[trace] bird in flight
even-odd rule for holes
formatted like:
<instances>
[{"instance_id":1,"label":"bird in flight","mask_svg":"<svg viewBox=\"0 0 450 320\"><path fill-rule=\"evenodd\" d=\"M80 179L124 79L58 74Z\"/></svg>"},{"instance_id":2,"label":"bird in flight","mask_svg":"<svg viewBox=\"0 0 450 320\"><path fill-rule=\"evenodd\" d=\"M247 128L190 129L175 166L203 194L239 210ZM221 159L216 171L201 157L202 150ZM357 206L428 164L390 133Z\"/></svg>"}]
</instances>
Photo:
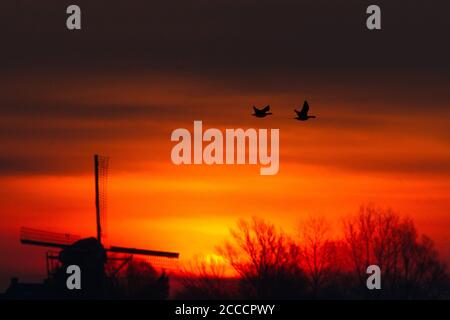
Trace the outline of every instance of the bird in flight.
<instances>
[{"instance_id":1,"label":"bird in flight","mask_svg":"<svg viewBox=\"0 0 450 320\"><path fill-rule=\"evenodd\" d=\"M262 118L268 115L272 115L271 111L270 113L269 111L270 109L270 105L266 105L264 108L260 109L259 109L254 106L253 105L254 113L252 115L256 116L254 117Z\"/></svg>"},{"instance_id":2,"label":"bird in flight","mask_svg":"<svg viewBox=\"0 0 450 320\"><path fill-rule=\"evenodd\" d=\"M302 121L305 121L311 118L316 118L316 116L309 116L308 113L309 109L309 105L307 101L305 100L302 108L301 111L299 111L295 109L293 110L296 112L297 116L295 119Z\"/></svg>"}]
</instances>

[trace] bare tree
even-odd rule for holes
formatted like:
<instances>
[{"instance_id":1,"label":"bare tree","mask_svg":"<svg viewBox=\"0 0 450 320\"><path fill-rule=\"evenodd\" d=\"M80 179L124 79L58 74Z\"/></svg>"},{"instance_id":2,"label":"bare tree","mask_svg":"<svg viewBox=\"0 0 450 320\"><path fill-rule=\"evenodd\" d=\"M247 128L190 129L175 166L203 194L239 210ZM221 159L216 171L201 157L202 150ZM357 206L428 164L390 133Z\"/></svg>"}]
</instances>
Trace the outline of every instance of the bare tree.
<instances>
[{"instance_id":1,"label":"bare tree","mask_svg":"<svg viewBox=\"0 0 450 320\"><path fill-rule=\"evenodd\" d=\"M182 275L182 281L183 290L178 294L178 298L189 299L224 299L236 297L236 291L234 287L234 279L226 277L226 265L224 261L212 258L208 259L204 257L197 256L183 268Z\"/></svg>"},{"instance_id":2,"label":"bare tree","mask_svg":"<svg viewBox=\"0 0 450 320\"><path fill-rule=\"evenodd\" d=\"M299 261L300 265L305 272L314 297L317 297L322 289L332 284L339 270L338 253L337 255L338 243L329 238L329 224L322 218L315 218L311 217L307 221L300 225L299 236Z\"/></svg>"},{"instance_id":3,"label":"bare tree","mask_svg":"<svg viewBox=\"0 0 450 320\"><path fill-rule=\"evenodd\" d=\"M299 295L304 288L304 276L297 263L298 252L297 247L283 232L279 230L273 225L257 218L254 218L250 221L240 220L236 229L231 229L232 241L227 242L219 251L228 261L240 276L243 282L243 288L248 290L247 294L260 298L276 298L295 297Z\"/></svg>"},{"instance_id":4,"label":"bare tree","mask_svg":"<svg viewBox=\"0 0 450 320\"><path fill-rule=\"evenodd\" d=\"M363 206L357 215L345 221L344 226L345 238L349 260L362 287L365 286L366 276L365 271L367 267L372 264L378 265L382 272L383 293L385 297L415 298L419 296L423 298L440 295L439 283L446 282L445 266L440 260L431 240L426 237L419 238L418 233L412 221L407 218L402 218L390 210L385 210L369 206Z\"/></svg>"},{"instance_id":5,"label":"bare tree","mask_svg":"<svg viewBox=\"0 0 450 320\"><path fill-rule=\"evenodd\" d=\"M165 272L159 273L154 269L152 265L144 260L133 259L126 265L125 269L121 271L117 277L120 295L123 297L135 299L167 299L169 292L169 279Z\"/></svg>"}]
</instances>

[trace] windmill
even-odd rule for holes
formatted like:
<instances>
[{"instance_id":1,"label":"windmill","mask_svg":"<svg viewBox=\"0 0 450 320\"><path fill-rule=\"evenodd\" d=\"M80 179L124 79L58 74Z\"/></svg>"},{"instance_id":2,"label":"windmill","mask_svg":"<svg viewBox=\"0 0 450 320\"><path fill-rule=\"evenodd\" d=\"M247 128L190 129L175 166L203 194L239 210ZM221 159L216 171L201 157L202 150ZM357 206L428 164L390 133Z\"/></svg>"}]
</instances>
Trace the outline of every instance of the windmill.
<instances>
[{"instance_id":1,"label":"windmill","mask_svg":"<svg viewBox=\"0 0 450 320\"><path fill-rule=\"evenodd\" d=\"M58 233L22 227L20 231L20 242L23 244L51 248L54 250L47 252L47 270L49 277L58 265L59 251L69 248L78 241L83 239L79 236L67 233ZM113 272L113 276L119 272L125 265L131 261L134 255L149 257L151 264L165 268L173 268L174 262L179 258L179 253L127 247L114 246L104 247L107 255L107 261L123 261L119 265ZM96 238L99 244L103 247L103 238L102 221L106 212L107 200L106 198L107 194L106 190L108 175L108 157L98 155L94 155L95 191L96 223Z\"/></svg>"}]
</instances>

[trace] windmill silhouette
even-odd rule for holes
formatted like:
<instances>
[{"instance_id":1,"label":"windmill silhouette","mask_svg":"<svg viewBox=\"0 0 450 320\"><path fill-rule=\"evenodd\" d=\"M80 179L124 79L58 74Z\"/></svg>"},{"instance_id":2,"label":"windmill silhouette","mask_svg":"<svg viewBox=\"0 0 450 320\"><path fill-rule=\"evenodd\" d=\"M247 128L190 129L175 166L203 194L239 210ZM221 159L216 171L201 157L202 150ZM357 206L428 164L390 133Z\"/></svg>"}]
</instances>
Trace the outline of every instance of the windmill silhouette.
<instances>
[{"instance_id":1,"label":"windmill silhouette","mask_svg":"<svg viewBox=\"0 0 450 320\"><path fill-rule=\"evenodd\" d=\"M58 249L61 251L51 251L47 252L47 272L49 276L60 265L61 259L61 254L66 250L70 250L80 243L89 243L89 240L93 240L104 250L106 257L106 261L122 260L122 263L113 271L113 275L117 274L125 265L131 261L134 255L139 255L149 257L152 264L166 268L174 268L174 261L179 258L179 253L127 247L114 246L104 247L102 242L103 238L102 221L106 212L107 200L106 198L107 194L106 189L108 177L108 166L109 158L104 156L94 155L95 191L96 221L96 238L87 238L83 239L79 236L67 233L58 233L22 227L20 231L20 242L23 244Z\"/></svg>"}]
</instances>

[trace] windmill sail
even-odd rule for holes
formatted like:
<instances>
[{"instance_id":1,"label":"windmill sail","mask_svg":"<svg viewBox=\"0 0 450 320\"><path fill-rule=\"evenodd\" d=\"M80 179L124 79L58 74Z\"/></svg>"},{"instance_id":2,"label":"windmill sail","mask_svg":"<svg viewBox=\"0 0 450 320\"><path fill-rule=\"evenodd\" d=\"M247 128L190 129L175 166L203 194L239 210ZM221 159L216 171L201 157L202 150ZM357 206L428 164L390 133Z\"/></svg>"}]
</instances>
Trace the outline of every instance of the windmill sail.
<instances>
[{"instance_id":1,"label":"windmill sail","mask_svg":"<svg viewBox=\"0 0 450 320\"><path fill-rule=\"evenodd\" d=\"M179 257L179 253L170 252L158 251L149 250L145 249L129 248L113 246L110 248L106 250L108 251L118 253L135 254L140 255L153 256L169 258L177 258Z\"/></svg>"},{"instance_id":2,"label":"windmill sail","mask_svg":"<svg viewBox=\"0 0 450 320\"><path fill-rule=\"evenodd\" d=\"M46 231L35 229L23 227L20 230L20 243L25 244L34 245L48 247L65 248L82 238L79 236L67 233L59 233Z\"/></svg>"},{"instance_id":3,"label":"windmill sail","mask_svg":"<svg viewBox=\"0 0 450 320\"><path fill-rule=\"evenodd\" d=\"M97 233L97 239L101 245L102 244L102 240L105 236L105 230L102 226L104 226L106 220L107 208L107 193L108 177L109 157L105 156L101 156L96 154L94 158L95 190L96 213Z\"/></svg>"}]
</instances>

